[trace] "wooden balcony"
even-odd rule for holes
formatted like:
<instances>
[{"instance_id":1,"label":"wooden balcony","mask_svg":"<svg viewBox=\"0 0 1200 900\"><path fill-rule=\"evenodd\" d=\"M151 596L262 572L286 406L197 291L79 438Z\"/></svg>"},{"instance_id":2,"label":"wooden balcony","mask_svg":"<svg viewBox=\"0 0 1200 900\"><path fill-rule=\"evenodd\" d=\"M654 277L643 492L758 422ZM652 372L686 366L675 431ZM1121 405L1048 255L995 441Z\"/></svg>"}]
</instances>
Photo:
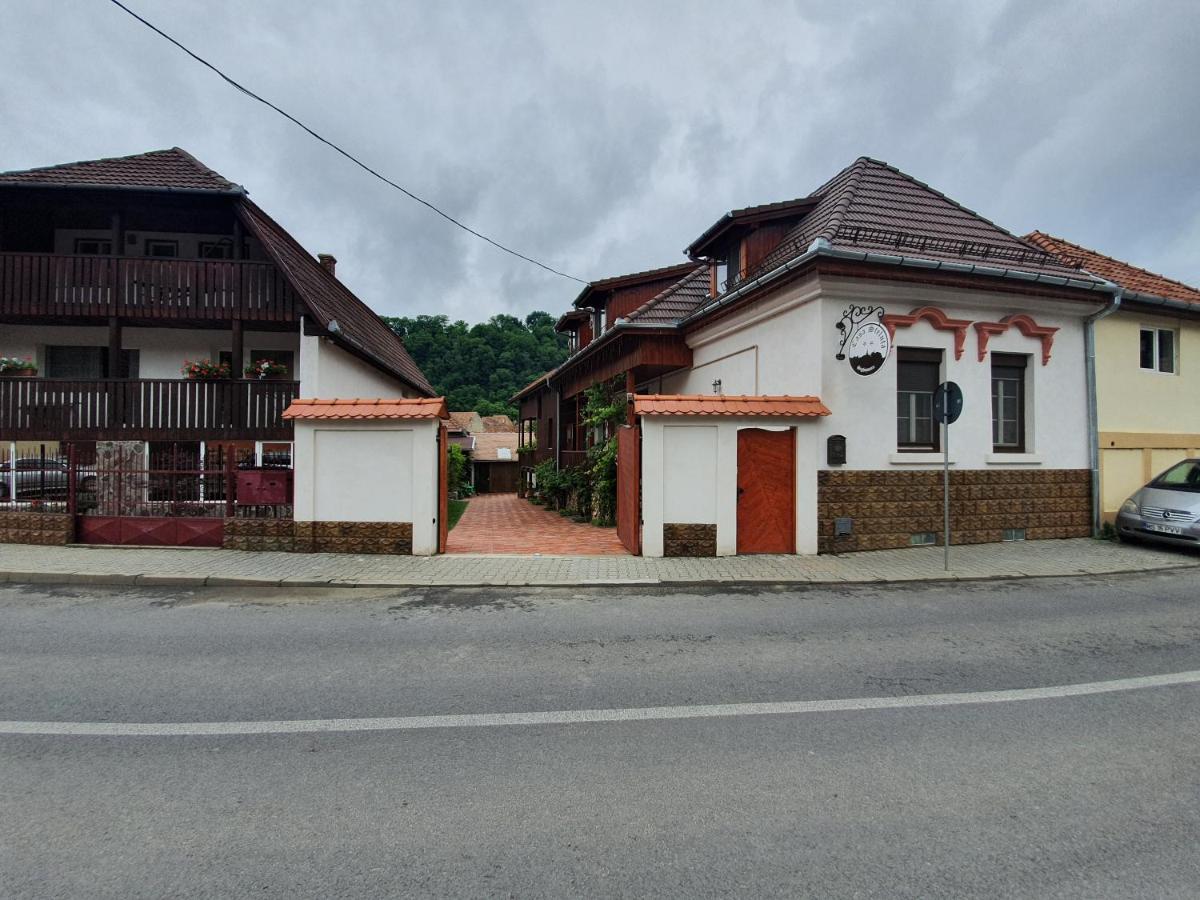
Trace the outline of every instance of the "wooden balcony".
<instances>
[{"instance_id":1,"label":"wooden balcony","mask_svg":"<svg viewBox=\"0 0 1200 900\"><path fill-rule=\"evenodd\" d=\"M587 461L587 450L560 450L559 464L561 469L575 468L585 464Z\"/></svg>"},{"instance_id":2,"label":"wooden balcony","mask_svg":"<svg viewBox=\"0 0 1200 900\"><path fill-rule=\"evenodd\" d=\"M136 257L80 256L33 253L0 253L0 318L7 320L58 318L64 319L117 317L152 323L232 321L295 322L300 302L295 292L273 263L254 261L160 259Z\"/></svg>"},{"instance_id":3,"label":"wooden balcony","mask_svg":"<svg viewBox=\"0 0 1200 900\"><path fill-rule=\"evenodd\" d=\"M72 380L0 377L0 441L27 440L285 440L292 440L293 427L280 416L299 392L299 382L239 380L197 381L170 379L123 380L119 379Z\"/></svg>"}]
</instances>

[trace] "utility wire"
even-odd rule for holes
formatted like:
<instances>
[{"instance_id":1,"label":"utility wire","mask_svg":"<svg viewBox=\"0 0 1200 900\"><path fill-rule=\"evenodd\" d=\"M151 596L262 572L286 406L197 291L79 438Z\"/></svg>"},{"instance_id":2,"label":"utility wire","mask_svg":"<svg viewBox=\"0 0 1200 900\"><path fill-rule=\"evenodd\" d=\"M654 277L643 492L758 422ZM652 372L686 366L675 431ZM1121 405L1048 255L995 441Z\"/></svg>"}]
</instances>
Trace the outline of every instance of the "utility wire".
<instances>
[{"instance_id":1,"label":"utility wire","mask_svg":"<svg viewBox=\"0 0 1200 900\"><path fill-rule=\"evenodd\" d=\"M238 91L261 103L285 118L371 175L414 200L459 228L504 252L530 263L558 276L583 284L589 283L584 280L563 272L507 246L470 227L423 198L388 178L275 104L240 84L217 67L190 49L118 0L109 0L113 4L213 72Z\"/></svg>"}]
</instances>

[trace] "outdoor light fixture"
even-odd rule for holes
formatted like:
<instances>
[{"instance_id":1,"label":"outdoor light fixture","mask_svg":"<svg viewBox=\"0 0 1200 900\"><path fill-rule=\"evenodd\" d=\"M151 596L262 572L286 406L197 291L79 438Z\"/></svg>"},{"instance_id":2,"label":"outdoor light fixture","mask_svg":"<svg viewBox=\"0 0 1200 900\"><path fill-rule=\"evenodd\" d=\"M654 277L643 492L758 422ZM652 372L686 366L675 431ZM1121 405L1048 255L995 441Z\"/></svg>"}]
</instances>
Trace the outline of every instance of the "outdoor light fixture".
<instances>
[{"instance_id":1,"label":"outdoor light fixture","mask_svg":"<svg viewBox=\"0 0 1200 900\"><path fill-rule=\"evenodd\" d=\"M712 383L712 389L715 394L721 394L722 383L722 379L715 379Z\"/></svg>"}]
</instances>

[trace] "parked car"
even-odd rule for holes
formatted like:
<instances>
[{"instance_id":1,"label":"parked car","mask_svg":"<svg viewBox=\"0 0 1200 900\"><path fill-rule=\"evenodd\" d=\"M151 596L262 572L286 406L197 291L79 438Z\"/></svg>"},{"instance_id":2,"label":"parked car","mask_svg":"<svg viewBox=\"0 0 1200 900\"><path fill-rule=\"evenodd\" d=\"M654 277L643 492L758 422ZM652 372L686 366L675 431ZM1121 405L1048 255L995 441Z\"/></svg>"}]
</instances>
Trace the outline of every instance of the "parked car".
<instances>
[{"instance_id":1,"label":"parked car","mask_svg":"<svg viewBox=\"0 0 1200 900\"><path fill-rule=\"evenodd\" d=\"M1117 532L1120 539L1127 541L1154 541L1177 546L1200 547L1200 459L1188 459L1168 469L1138 491L1123 504L1117 516Z\"/></svg>"},{"instance_id":2,"label":"parked car","mask_svg":"<svg viewBox=\"0 0 1200 900\"><path fill-rule=\"evenodd\" d=\"M0 501L35 499L60 499L66 497L68 490L68 463L63 460L48 458L18 458L13 462L0 463ZM95 491L96 475L92 472L81 471L78 476L77 490L82 493L90 493Z\"/></svg>"}]
</instances>

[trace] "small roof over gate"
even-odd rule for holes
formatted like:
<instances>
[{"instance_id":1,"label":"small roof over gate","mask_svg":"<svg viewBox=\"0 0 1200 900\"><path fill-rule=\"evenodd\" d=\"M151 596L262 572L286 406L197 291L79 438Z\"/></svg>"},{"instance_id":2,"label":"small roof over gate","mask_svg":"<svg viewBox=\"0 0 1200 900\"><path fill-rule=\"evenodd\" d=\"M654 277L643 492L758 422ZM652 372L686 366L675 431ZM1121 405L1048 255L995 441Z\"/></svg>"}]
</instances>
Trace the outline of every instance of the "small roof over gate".
<instances>
[{"instance_id":1,"label":"small roof over gate","mask_svg":"<svg viewBox=\"0 0 1200 900\"><path fill-rule=\"evenodd\" d=\"M428 398L397 398L393 399L371 398L345 399L295 399L283 413L283 418L289 420L370 420L393 419L445 419L449 416L444 397Z\"/></svg>"},{"instance_id":2,"label":"small roof over gate","mask_svg":"<svg viewBox=\"0 0 1200 900\"><path fill-rule=\"evenodd\" d=\"M816 396L712 395L636 395L634 399L635 415L783 417L817 417L830 415L830 411Z\"/></svg>"}]
</instances>

